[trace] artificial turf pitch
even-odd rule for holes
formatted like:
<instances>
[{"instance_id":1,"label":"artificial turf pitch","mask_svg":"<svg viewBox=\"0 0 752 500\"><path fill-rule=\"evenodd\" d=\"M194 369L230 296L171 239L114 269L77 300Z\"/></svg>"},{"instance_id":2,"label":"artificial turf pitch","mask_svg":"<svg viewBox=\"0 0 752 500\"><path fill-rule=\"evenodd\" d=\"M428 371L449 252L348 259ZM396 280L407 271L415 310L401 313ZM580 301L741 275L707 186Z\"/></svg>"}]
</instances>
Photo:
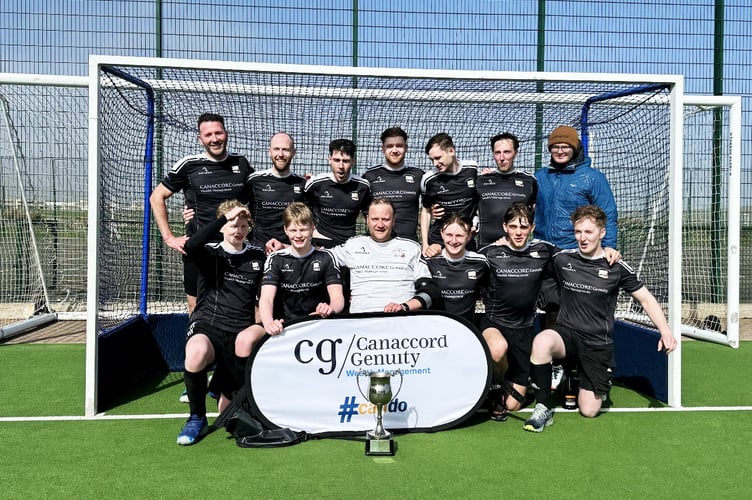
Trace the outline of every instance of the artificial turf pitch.
<instances>
[{"instance_id":1,"label":"artificial turf pitch","mask_svg":"<svg viewBox=\"0 0 752 500\"><path fill-rule=\"evenodd\" d=\"M183 418L153 418L126 420L34 421L0 421L0 449L2 453L0 498L275 498L279 497L478 498L508 497L531 498L654 498L658 497L711 498L748 498L752 483L745 473L752 461L752 411L660 411L621 412L624 408L647 409L661 404L619 386L612 393L614 411L589 420L563 410L556 413L555 424L539 435L522 431L522 422L530 413L515 414L505 423L492 422L481 412L458 428L440 432L397 435L398 451L392 458L365 457L362 442L337 439L316 439L283 449L239 449L223 430L214 431L194 447L180 447L174 443ZM0 417L83 415L84 345L8 345L0 347ZM752 373L752 343L746 342L737 350L702 342L683 342L683 402L684 406L752 405L752 393L744 383ZM172 374L132 393L135 397L106 412L110 415L185 413L187 407L176 400L182 386L178 375Z\"/></svg>"}]
</instances>

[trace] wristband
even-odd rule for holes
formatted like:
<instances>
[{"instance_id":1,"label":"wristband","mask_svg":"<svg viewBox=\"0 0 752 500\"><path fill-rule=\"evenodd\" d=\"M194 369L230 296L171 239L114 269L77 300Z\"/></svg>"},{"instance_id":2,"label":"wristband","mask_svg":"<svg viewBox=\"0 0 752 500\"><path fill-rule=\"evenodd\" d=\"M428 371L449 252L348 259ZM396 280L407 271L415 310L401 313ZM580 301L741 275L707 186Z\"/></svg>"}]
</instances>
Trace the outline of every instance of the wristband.
<instances>
[{"instance_id":1,"label":"wristband","mask_svg":"<svg viewBox=\"0 0 752 500\"><path fill-rule=\"evenodd\" d=\"M409 304L405 303L400 304L400 305L405 312L409 311L410 310L408 305Z\"/></svg>"}]
</instances>

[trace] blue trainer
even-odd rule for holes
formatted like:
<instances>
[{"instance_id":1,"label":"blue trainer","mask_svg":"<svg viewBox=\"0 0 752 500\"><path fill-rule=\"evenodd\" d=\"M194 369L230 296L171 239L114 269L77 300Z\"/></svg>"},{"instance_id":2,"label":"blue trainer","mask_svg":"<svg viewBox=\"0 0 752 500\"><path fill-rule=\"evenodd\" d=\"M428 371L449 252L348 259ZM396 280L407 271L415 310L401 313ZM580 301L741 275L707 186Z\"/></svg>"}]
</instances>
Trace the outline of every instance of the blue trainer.
<instances>
[{"instance_id":1,"label":"blue trainer","mask_svg":"<svg viewBox=\"0 0 752 500\"><path fill-rule=\"evenodd\" d=\"M206 417L200 417L197 415L191 415L186 422L177 438L177 444L185 446L194 444L205 434L208 429L208 423Z\"/></svg>"}]
</instances>

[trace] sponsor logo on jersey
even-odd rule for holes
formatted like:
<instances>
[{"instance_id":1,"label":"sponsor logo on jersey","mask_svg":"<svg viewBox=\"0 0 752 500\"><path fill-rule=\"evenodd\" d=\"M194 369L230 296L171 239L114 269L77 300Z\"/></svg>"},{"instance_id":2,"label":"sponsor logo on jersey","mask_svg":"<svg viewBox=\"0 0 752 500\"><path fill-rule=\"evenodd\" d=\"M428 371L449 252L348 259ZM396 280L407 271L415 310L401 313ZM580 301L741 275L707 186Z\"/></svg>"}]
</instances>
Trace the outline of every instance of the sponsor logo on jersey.
<instances>
[{"instance_id":1,"label":"sponsor logo on jersey","mask_svg":"<svg viewBox=\"0 0 752 500\"><path fill-rule=\"evenodd\" d=\"M281 272L288 273L293 272L293 269L288 265L290 264L285 263L281 270Z\"/></svg>"},{"instance_id":2,"label":"sponsor logo on jersey","mask_svg":"<svg viewBox=\"0 0 752 500\"><path fill-rule=\"evenodd\" d=\"M377 176L376 178L371 181L369 181L373 184L382 183L386 182L385 180L380 177L382 176Z\"/></svg>"},{"instance_id":3,"label":"sponsor logo on jersey","mask_svg":"<svg viewBox=\"0 0 752 500\"><path fill-rule=\"evenodd\" d=\"M366 255L370 253L364 248L366 247L361 247L353 253L358 254Z\"/></svg>"},{"instance_id":4,"label":"sponsor logo on jersey","mask_svg":"<svg viewBox=\"0 0 752 500\"><path fill-rule=\"evenodd\" d=\"M273 192L275 191L270 184L266 184L262 189L263 192Z\"/></svg>"},{"instance_id":5,"label":"sponsor logo on jersey","mask_svg":"<svg viewBox=\"0 0 752 500\"><path fill-rule=\"evenodd\" d=\"M607 279L608 277L608 271L604 269L599 269L597 273L600 278Z\"/></svg>"},{"instance_id":6,"label":"sponsor logo on jersey","mask_svg":"<svg viewBox=\"0 0 752 500\"><path fill-rule=\"evenodd\" d=\"M533 258L540 258L540 255L538 251L533 251L528 255Z\"/></svg>"},{"instance_id":7,"label":"sponsor logo on jersey","mask_svg":"<svg viewBox=\"0 0 752 500\"><path fill-rule=\"evenodd\" d=\"M570 272L575 272L577 271L573 268L571 263L567 263L567 265L563 267L562 266L562 270Z\"/></svg>"},{"instance_id":8,"label":"sponsor logo on jersey","mask_svg":"<svg viewBox=\"0 0 752 500\"><path fill-rule=\"evenodd\" d=\"M234 174L240 173L240 170L238 165L234 165L230 168L232 169L232 173L236 173Z\"/></svg>"},{"instance_id":9,"label":"sponsor logo on jersey","mask_svg":"<svg viewBox=\"0 0 752 500\"><path fill-rule=\"evenodd\" d=\"M325 190L321 196L321 198L332 198L334 197L330 194L328 190Z\"/></svg>"},{"instance_id":10,"label":"sponsor logo on jersey","mask_svg":"<svg viewBox=\"0 0 752 500\"><path fill-rule=\"evenodd\" d=\"M404 176L404 179L406 183L411 183L411 184L415 182L414 177L413 175L409 174Z\"/></svg>"},{"instance_id":11,"label":"sponsor logo on jersey","mask_svg":"<svg viewBox=\"0 0 752 500\"><path fill-rule=\"evenodd\" d=\"M442 270L437 270L433 276L434 279L444 279L447 277L440 271Z\"/></svg>"},{"instance_id":12,"label":"sponsor logo on jersey","mask_svg":"<svg viewBox=\"0 0 752 500\"><path fill-rule=\"evenodd\" d=\"M524 182L521 180L517 179L516 181L515 179L515 185L518 187L524 187Z\"/></svg>"},{"instance_id":13,"label":"sponsor logo on jersey","mask_svg":"<svg viewBox=\"0 0 752 500\"><path fill-rule=\"evenodd\" d=\"M406 252L405 250L401 248L396 248L393 254L396 258L404 259L406 256Z\"/></svg>"},{"instance_id":14,"label":"sponsor logo on jersey","mask_svg":"<svg viewBox=\"0 0 752 500\"><path fill-rule=\"evenodd\" d=\"M468 179L467 182L467 187L470 188L475 188L475 180L473 179Z\"/></svg>"},{"instance_id":15,"label":"sponsor logo on jersey","mask_svg":"<svg viewBox=\"0 0 752 500\"><path fill-rule=\"evenodd\" d=\"M294 187L293 185L293 192L296 194L300 194L301 192L301 187L299 185L295 185Z\"/></svg>"},{"instance_id":16,"label":"sponsor logo on jersey","mask_svg":"<svg viewBox=\"0 0 752 500\"><path fill-rule=\"evenodd\" d=\"M206 166L202 166L201 170L198 173L198 175L207 175L212 173Z\"/></svg>"},{"instance_id":17,"label":"sponsor logo on jersey","mask_svg":"<svg viewBox=\"0 0 752 500\"><path fill-rule=\"evenodd\" d=\"M436 191L440 194L446 193L450 191L443 185L440 185L438 191Z\"/></svg>"},{"instance_id":18,"label":"sponsor logo on jersey","mask_svg":"<svg viewBox=\"0 0 752 500\"><path fill-rule=\"evenodd\" d=\"M484 179L482 185L490 186L495 185L495 181L493 179L489 178L490 179Z\"/></svg>"},{"instance_id":19,"label":"sponsor logo on jersey","mask_svg":"<svg viewBox=\"0 0 752 500\"><path fill-rule=\"evenodd\" d=\"M359 196L358 192L355 192L351 193L351 198L353 201L357 201L359 200Z\"/></svg>"},{"instance_id":20,"label":"sponsor logo on jersey","mask_svg":"<svg viewBox=\"0 0 752 500\"><path fill-rule=\"evenodd\" d=\"M475 270L468 270L467 274L467 278L471 280L476 280L477 278L477 274Z\"/></svg>"},{"instance_id":21,"label":"sponsor logo on jersey","mask_svg":"<svg viewBox=\"0 0 752 500\"><path fill-rule=\"evenodd\" d=\"M261 265L259 261L252 261L251 264L252 269L255 271L257 271L261 269Z\"/></svg>"},{"instance_id":22,"label":"sponsor logo on jersey","mask_svg":"<svg viewBox=\"0 0 752 500\"><path fill-rule=\"evenodd\" d=\"M317 272L321 270L320 262L319 261L315 261L312 263L312 267L314 271L318 271Z\"/></svg>"}]
</instances>

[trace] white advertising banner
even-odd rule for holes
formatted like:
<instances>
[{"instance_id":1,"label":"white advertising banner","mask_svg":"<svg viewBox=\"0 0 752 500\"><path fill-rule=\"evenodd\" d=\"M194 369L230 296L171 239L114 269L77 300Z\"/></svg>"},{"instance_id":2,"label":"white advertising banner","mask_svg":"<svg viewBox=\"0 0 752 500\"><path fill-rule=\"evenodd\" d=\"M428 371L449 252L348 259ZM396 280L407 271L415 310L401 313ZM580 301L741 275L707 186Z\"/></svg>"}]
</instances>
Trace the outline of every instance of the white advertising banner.
<instances>
[{"instance_id":1,"label":"white advertising banner","mask_svg":"<svg viewBox=\"0 0 752 500\"><path fill-rule=\"evenodd\" d=\"M393 373L390 380L392 399L385 409L382 425L388 430L438 430L456 425L474 413L485 398L490 381L490 358L484 341L475 329L464 322L439 312L425 312L416 314L361 314L338 318L306 320L290 324L282 334L267 338L257 351L250 365L251 400L260 418L270 425L316 434L350 434L374 429L377 408L368 401L370 371Z\"/></svg>"}]
</instances>

